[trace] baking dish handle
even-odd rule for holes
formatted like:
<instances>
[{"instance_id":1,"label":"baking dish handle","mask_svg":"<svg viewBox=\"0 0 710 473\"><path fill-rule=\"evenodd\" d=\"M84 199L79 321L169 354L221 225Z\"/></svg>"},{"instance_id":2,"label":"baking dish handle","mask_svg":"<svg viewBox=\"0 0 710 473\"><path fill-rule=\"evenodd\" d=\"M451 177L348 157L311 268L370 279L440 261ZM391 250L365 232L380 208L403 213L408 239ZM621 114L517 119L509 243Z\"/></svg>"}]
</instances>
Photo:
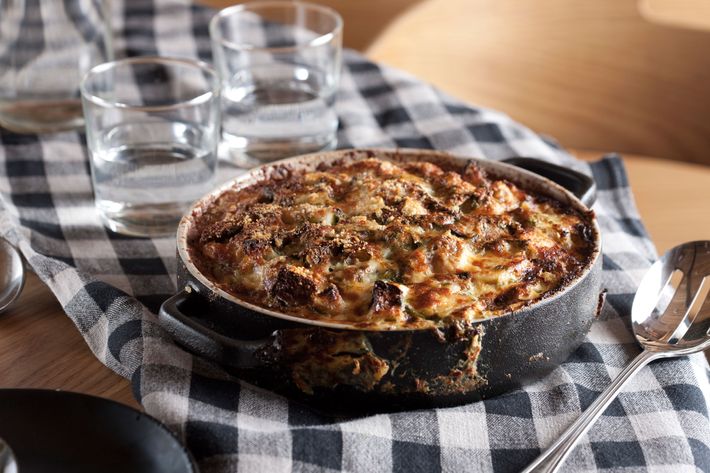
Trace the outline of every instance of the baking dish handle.
<instances>
[{"instance_id":1,"label":"baking dish handle","mask_svg":"<svg viewBox=\"0 0 710 473\"><path fill-rule=\"evenodd\" d=\"M591 177L572 169L534 158L518 157L503 159L502 162L516 166L534 173L549 179L567 189L579 199L586 207L590 208L596 200L597 189L595 181Z\"/></svg>"},{"instance_id":2,"label":"baking dish handle","mask_svg":"<svg viewBox=\"0 0 710 473\"><path fill-rule=\"evenodd\" d=\"M239 340L222 335L205 326L184 313L180 308L193 297L198 297L197 291L188 286L183 290L166 300L161 306L159 312L159 321L162 327L166 329L175 340L188 349L191 353L199 355L223 365L241 369L251 369L267 365L259 356L260 352L273 343L271 339L251 340Z\"/></svg>"}]
</instances>

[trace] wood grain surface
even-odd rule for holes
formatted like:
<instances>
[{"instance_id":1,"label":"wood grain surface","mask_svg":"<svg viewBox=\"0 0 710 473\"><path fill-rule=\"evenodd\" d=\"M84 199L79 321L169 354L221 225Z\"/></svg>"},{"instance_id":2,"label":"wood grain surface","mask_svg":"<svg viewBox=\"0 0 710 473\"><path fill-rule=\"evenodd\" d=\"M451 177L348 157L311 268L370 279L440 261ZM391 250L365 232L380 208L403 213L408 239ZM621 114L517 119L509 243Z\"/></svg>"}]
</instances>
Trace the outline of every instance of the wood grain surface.
<instances>
[{"instance_id":1,"label":"wood grain surface","mask_svg":"<svg viewBox=\"0 0 710 473\"><path fill-rule=\"evenodd\" d=\"M676 27L697 29L706 31L710 31L710 0L639 0L639 10L643 17L649 21Z\"/></svg>"},{"instance_id":2,"label":"wood grain surface","mask_svg":"<svg viewBox=\"0 0 710 473\"><path fill-rule=\"evenodd\" d=\"M100 363L91 352L71 320L67 317L51 292L34 274L29 272L23 294L11 307L0 315L0 388L40 388L73 391L109 398L140 409L132 395L130 383Z\"/></svg>"},{"instance_id":3,"label":"wood grain surface","mask_svg":"<svg viewBox=\"0 0 710 473\"><path fill-rule=\"evenodd\" d=\"M0 388L27 387L70 390L106 397L136 407L137 403L133 398L129 382L102 365L93 355L48 289L33 275L29 275L27 284L21 298L4 313L0 314ZM710 238L710 216L706 208L698 206L698 202L710 203L710 168L702 166L637 156L627 156L625 160L638 205L646 225L661 252L671 246L683 241ZM596 159L604 153L592 151L577 151L577 155L583 159Z\"/></svg>"},{"instance_id":4,"label":"wood grain surface","mask_svg":"<svg viewBox=\"0 0 710 473\"><path fill-rule=\"evenodd\" d=\"M537 131L555 136L567 148L604 149L710 164L710 96L707 86L710 81L710 32L655 23L641 17L637 0L602 0L590 2L577 2L566 0L429 0L398 16L368 49L368 55L377 60L405 70L468 102L501 110Z\"/></svg>"},{"instance_id":5,"label":"wood grain surface","mask_svg":"<svg viewBox=\"0 0 710 473\"><path fill-rule=\"evenodd\" d=\"M626 156L624 160L628 171L630 184L642 219L660 255L680 243L695 240L710 240L710 167L691 163L671 162L663 159L648 157ZM583 159L595 159L599 153L591 152L576 152Z\"/></svg>"}]
</instances>

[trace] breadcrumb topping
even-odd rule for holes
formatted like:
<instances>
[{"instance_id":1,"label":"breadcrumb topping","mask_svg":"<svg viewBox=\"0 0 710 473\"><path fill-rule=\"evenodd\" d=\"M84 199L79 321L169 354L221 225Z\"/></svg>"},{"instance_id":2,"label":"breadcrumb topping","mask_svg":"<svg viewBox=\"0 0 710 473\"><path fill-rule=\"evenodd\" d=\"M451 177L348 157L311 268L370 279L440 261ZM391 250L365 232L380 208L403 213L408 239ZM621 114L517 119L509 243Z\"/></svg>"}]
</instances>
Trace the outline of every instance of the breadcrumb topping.
<instances>
[{"instance_id":1,"label":"breadcrumb topping","mask_svg":"<svg viewBox=\"0 0 710 473\"><path fill-rule=\"evenodd\" d=\"M514 311L562 288L586 267L594 247L591 218L549 198L530 193L507 181L488 178L473 162L461 173L446 170L427 162L396 164L374 158L346 165L339 165L312 172L293 173L222 193L198 218L188 247L199 270L222 289L249 302L303 318L353 324L362 328L385 329L428 327L459 320L469 322Z\"/></svg>"}]
</instances>

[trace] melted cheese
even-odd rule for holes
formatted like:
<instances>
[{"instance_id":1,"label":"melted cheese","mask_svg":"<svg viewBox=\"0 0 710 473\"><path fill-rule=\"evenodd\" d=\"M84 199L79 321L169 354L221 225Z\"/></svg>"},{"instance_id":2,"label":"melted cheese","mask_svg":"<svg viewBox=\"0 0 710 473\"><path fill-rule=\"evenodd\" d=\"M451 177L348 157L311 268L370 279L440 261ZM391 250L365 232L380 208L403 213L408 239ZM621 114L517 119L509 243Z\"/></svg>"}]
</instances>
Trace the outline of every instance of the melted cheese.
<instances>
[{"instance_id":1,"label":"melted cheese","mask_svg":"<svg viewBox=\"0 0 710 473\"><path fill-rule=\"evenodd\" d=\"M371 159L352 164L258 183L244 189L225 191L203 214L189 243L193 258L200 271L230 293L253 303L305 318L348 323L367 328L386 329L435 326L454 320L475 320L510 312L556 291L587 266L593 249L591 215L583 215L547 198L536 196L507 181L487 178L479 169L469 169L463 173L447 172L430 163L395 164Z\"/></svg>"}]
</instances>

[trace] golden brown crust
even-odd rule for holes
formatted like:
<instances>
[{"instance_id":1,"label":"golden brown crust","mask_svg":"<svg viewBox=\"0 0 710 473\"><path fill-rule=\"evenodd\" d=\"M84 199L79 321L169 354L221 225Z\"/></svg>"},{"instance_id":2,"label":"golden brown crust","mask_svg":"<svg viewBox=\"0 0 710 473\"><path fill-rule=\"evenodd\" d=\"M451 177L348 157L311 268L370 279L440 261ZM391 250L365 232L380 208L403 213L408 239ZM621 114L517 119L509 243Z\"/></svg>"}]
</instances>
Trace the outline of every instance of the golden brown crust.
<instances>
[{"instance_id":1,"label":"golden brown crust","mask_svg":"<svg viewBox=\"0 0 710 473\"><path fill-rule=\"evenodd\" d=\"M375 159L366 160L305 173L290 173L240 189L223 192L198 218L188 244L197 268L224 290L250 302L304 318L353 324L365 328L381 329L429 327L454 320L472 321L516 310L564 286L587 266L594 247L594 231L589 217L546 197L533 195L510 182L488 178L473 162L461 173L446 171L428 162L396 164Z\"/></svg>"}]
</instances>

